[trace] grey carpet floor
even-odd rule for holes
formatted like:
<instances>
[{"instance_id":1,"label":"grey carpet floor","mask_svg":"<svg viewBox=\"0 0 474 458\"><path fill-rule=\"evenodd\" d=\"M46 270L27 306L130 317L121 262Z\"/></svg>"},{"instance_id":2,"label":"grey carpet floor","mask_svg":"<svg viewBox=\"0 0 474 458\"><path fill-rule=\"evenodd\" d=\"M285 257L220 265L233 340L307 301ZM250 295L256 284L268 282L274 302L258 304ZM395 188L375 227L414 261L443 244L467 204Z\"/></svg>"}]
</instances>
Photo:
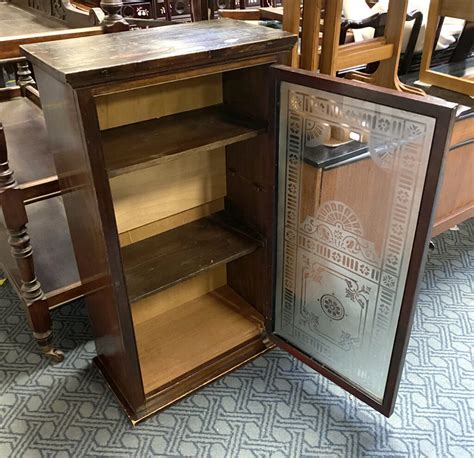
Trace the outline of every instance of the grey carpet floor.
<instances>
[{"instance_id":1,"label":"grey carpet floor","mask_svg":"<svg viewBox=\"0 0 474 458\"><path fill-rule=\"evenodd\" d=\"M66 305L53 313L57 341L67 354L63 364L52 365L38 355L15 295L8 283L0 289L0 457L160 456L261 457L474 457L474 335L474 219L461 226L459 231L449 231L436 239L436 249L430 253L417 308L413 331L395 413L390 419L386 419L280 350L273 351L178 403L133 430L131 425L91 364L95 350L83 304L79 301Z\"/></svg>"}]
</instances>

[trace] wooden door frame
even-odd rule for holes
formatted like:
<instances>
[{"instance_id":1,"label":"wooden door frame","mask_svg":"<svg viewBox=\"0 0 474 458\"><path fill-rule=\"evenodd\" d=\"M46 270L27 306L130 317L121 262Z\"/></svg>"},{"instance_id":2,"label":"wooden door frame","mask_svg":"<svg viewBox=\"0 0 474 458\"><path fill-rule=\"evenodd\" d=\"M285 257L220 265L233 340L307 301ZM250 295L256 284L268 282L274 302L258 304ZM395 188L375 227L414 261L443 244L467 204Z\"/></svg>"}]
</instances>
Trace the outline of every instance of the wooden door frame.
<instances>
[{"instance_id":1,"label":"wooden door frame","mask_svg":"<svg viewBox=\"0 0 474 458\"><path fill-rule=\"evenodd\" d=\"M273 83L276 110L272 121L271 132L276 146L278 146L279 131L278 127L280 86L283 81L334 93L340 95L384 105L434 118L436 123L420 207L419 215L407 277L386 385L382 403L377 401L350 383L346 379L297 349L281 338L274 335L274 311L276 299L276 241L274 245L273 265L274 273L274 286L273 297L265 315L269 318L266 324L267 331L276 344L370 406L387 417L393 412L409 340L420 282L419 273L423 268L426 257L426 249L431 236L431 229L435 206L446 149L448 148L455 116L455 105L438 99L430 99L406 93L402 96L398 91L376 87L372 87L356 82L338 79L324 75L316 75L308 71L292 69L284 66L275 66L273 72ZM275 213L279 199L275 198ZM275 228L275 242L277 239L277 228Z\"/></svg>"}]
</instances>

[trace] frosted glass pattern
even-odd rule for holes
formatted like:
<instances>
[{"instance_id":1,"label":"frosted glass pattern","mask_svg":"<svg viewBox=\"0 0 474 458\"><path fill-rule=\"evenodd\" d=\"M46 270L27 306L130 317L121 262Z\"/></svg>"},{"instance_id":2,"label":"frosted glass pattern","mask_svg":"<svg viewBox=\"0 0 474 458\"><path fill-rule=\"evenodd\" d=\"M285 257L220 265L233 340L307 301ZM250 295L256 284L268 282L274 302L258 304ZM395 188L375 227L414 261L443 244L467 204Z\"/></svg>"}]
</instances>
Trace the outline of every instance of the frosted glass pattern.
<instances>
[{"instance_id":1,"label":"frosted glass pattern","mask_svg":"<svg viewBox=\"0 0 474 458\"><path fill-rule=\"evenodd\" d=\"M281 86L279 157L279 222L277 244L277 292L275 310L275 333L349 381L380 403L383 399L416 227L435 123L434 119L389 107L284 82ZM360 146L358 156L336 162L322 168L310 160L324 147L329 158L346 147L354 149L354 145Z\"/></svg>"}]
</instances>

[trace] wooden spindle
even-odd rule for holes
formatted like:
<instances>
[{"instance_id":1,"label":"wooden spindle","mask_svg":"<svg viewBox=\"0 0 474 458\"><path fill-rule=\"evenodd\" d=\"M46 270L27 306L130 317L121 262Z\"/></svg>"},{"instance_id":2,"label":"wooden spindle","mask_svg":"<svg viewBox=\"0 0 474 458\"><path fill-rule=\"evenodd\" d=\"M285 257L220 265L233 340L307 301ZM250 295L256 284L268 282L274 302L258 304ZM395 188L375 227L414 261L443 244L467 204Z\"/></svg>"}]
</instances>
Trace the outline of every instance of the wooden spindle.
<instances>
[{"instance_id":1,"label":"wooden spindle","mask_svg":"<svg viewBox=\"0 0 474 458\"><path fill-rule=\"evenodd\" d=\"M58 363L64 359L64 354L52 346L52 324L48 306L45 295L37 278L33 258L33 250L27 228L28 218L22 198L22 190L17 188L8 188L1 195L1 203L8 235L8 240L12 257L15 259L19 272L21 284L20 289L21 297L25 307L29 323L35 338L43 354Z\"/></svg>"},{"instance_id":2,"label":"wooden spindle","mask_svg":"<svg viewBox=\"0 0 474 458\"><path fill-rule=\"evenodd\" d=\"M0 122L0 191L9 188L13 187L17 184L13 176L13 172L9 167L7 147L6 142L4 129L2 124Z\"/></svg>"},{"instance_id":3,"label":"wooden spindle","mask_svg":"<svg viewBox=\"0 0 474 458\"><path fill-rule=\"evenodd\" d=\"M17 62L17 81L19 85L23 95L24 89L29 85L36 85L35 80L33 79L31 70L30 70L28 61L24 60L24 61Z\"/></svg>"},{"instance_id":4,"label":"wooden spindle","mask_svg":"<svg viewBox=\"0 0 474 458\"><path fill-rule=\"evenodd\" d=\"M101 0L100 6L104 12L105 16L101 25L106 31L111 33L114 32L126 31L130 29L130 26L123 17L121 13L122 12L123 2L120 0Z\"/></svg>"}]
</instances>

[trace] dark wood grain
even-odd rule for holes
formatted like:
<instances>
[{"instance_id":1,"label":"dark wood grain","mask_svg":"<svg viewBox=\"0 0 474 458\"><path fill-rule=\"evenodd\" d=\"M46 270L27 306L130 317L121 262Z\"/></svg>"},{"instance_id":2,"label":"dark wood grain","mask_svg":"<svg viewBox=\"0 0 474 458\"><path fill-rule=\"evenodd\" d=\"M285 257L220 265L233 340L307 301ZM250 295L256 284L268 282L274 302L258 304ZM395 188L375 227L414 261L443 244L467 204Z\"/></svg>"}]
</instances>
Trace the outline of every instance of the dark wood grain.
<instances>
[{"instance_id":1,"label":"dark wood grain","mask_svg":"<svg viewBox=\"0 0 474 458\"><path fill-rule=\"evenodd\" d=\"M130 301L134 302L194 276L208 269L234 260L253 252L260 244L258 237L248 233L237 221L231 219L223 211L212 216L195 221L158 235L127 246L122 249L122 257Z\"/></svg>"},{"instance_id":2,"label":"dark wood grain","mask_svg":"<svg viewBox=\"0 0 474 458\"><path fill-rule=\"evenodd\" d=\"M81 278L89 292L86 299L95 339L100 367L118 397L125 403L131 418L140 418L178 399L266 349L269 343L264 335L259 335L252 344L199 368L162 392L145 395L137 350L136 330L132 319L129 292L134 290L129 271L142 270L145 263L155 267L152 275L138 279L146 285L139 288L137 297L151 293L178 279L183 279L223 262L233 265L259 251L264 254L250 262L250 272L245 272L247 264L239 265L227 279L242 276L242 291L263 301L271 278L271 265L268 244L263 248L261 240L246 236L247 232L232 223L232 229L218 223L215 237L208 237L210 231L201 231L206 237L199 239L196 231L189 233L189 250L183 249L187 242L173 230L159 235L162 242L135 254L137 261L130 261L127 251L141 245L120 248L108 173L104 155L94 95L132 89L171 80L192 78L198 75L222 72L228 76L231 70L284 61L297 37L267 29L231 21L216 21L136 32L123 32L124 40L118 35L103 36L88 40L69 40L67 44L32 45L29 54L32 58L55 159ZM268 65L264 72L237 73L244 79L240 85L238 74L228 88L225 98L226 109L267 125L268 98L260 99L258 88L267 85ZM249 142L263 150L258 153L258 166L252 164L252 152L249 148L245 164L252 170L244 175L246 200L235 198L244 209L258 193L260 180L254 186L250 180L262 173L262 182L266 182L273 173L273 154L268 154L268 161L262 160L269 151L265 133L248 140L225 146L229 148ZM243 215L256 215L256 205L268 205L260 219L248 221L253 228L270 227L268 213L273 214L272 199L266 198L250 205ZM263 266L267 283L263 292L258 293L259 266ZM156 280L170 272L177 272L178 276L157 284ZM168 263L164 255L156 262L160 250L168 250ZM231 87L244 95L230 96ZM212 134L206 142L213 144ZM252 83L252 77L258 77L258 82ZM169 244L163 237L171 237ZM233 158L237 164L237 152Z\"/></svg>"},{"instance_id":3,"label":"dark wood grain","mask_svg":"<svg viewBox=\"0 0 474 458\"><path fill-rule=\"evenodd\" d=\"M245 142L227 146L226 151L227 183L226 210L244 222L264 237L265 245L248 256L239 259L227 265L228 284L261 313L266 315L272 296L272 253L274 225L275 169L276 159L271 136L263 135ZM273 95L271 87L270 66L260 66L223 74L224 94L224 102L236 110L253 116L258 119L269 120L273 109ZM287 54L279 56L282 61L288 58Z\"/></svg>"},{"instance_id":4,"label":"dark wood grain","mask_svg":"<svg viewBox=\"0 0 474 458\"><path fill-rule=\"evenodd\" d=\"M230 20L205 21L189 24L184 24L83 38L22 46L23 53L35 64L62 81L66 81L74 87L96 84L103 84L120 79L134 78L172 69L174 72L181 68L224 61L229 62L251 56L256 57L285 50L296 41L296 37L291 34L261 26Z\"/></svg>"},{"instance_id":5,"label":"dark wood grain","mask_svg":"<svg viewBox=\"0 0 474 458\"><path fill-rule=\"evenodd\" d=\"M115 381L117 388L135 410L140 410L145 402L131 315L121 264L119 244L108 180L102 153L100 134L94 102L89 92L76 93L69 87L48 76L39 68L35 68L35 74L41 94L46 123L51 134L49 138L51 147L55 152L55 163L58 174L78 268L82 283L87 290L86 302L97 349L103 363Z\"/></svg>"},{"instance_id":6,"label":"dark wood grain","mask_svg":"<svg viewBox=\"0 0 474 458\"><path fill-rule=\"evenodd\" d=\"M266 127L265 123L260 123L231 114L225 107L220 105L178 114L107 130L102 133L102 140L107 170L111 177L156 164L163 160L167 160L174 155L213 149L252 138L265 131Z\"/></svg>"}]
</instances>

